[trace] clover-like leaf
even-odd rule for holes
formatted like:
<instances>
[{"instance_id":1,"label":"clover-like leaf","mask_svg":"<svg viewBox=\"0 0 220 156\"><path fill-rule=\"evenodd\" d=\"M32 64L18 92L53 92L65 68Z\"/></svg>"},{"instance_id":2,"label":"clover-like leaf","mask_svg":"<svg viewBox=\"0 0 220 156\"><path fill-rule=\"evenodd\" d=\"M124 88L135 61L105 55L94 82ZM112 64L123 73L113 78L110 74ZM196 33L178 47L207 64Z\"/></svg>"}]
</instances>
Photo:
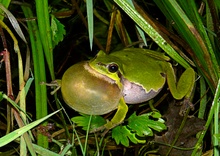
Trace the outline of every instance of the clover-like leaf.
<instances>
[{"instance_id":1,"label":"clover-like leaf","mask_svg":"<svg viewBox=\"0 0 220 156\"><path fill-rule=\"evenodd\" d=\"M141 137L146 136L153 136L153 130L152 132L151 127L154 131L155 130L159 132L166 129L166 127L162 119L160 118L156 118L156 120L151 119L150 117L154 118L151 116L153 112L152 113L148 113L138 116L134 113L130 116L128 120L128 124L129 128L130 128L135 131L137 135ZM155 116L159 117L158 115Z\"/></svg>"},{"instance_id":2,"label":"clover-like leaf","mask_svg":"<svg viewBox=\"0 0 220 156\"><path fill-rule=\"evenodd\" d=\"M135 133L133 133L129 128L128 130L127 126L119 126L115 127L112 131L112 138L115 139L117 145L121 144L120 143L125 146L128 147L129 145L129 141L130 139L133 143L137 144L138 143L143 143L147 142L145 140L141 140L136 137Z\"/></svg>"},{"instance_id":3,"label":"clover-like leaf","mask_svg":"<svg viewBox=\"0 0 220 156\"><path fill-rule=\"evenodd\" d=\"M63 40L64 36L66 33L65 28L64 30L64 26L61 22L60 24L60 21L55 18L56 17L52 15L51 18L51 28L52 32L53 46L54 47L61 41Z\"/></svg>"},{"instance_id":4,"label":"clover-like leaf","mask_svg":"<svg viewBox=\"0 0 220 156\"><path fill-rule=\"evenodd\" d=\"M82 116L77 116L72 118L71 120L79 126L81 126L83 130L87 131L85 130L87 130L90 118L90 115L82 114L80 115ZM90 131L94 130L102 126L106 123L106 121L103 117L95 115L93 115L91 120L90 127Z\"/></svg>"}]
</instances>

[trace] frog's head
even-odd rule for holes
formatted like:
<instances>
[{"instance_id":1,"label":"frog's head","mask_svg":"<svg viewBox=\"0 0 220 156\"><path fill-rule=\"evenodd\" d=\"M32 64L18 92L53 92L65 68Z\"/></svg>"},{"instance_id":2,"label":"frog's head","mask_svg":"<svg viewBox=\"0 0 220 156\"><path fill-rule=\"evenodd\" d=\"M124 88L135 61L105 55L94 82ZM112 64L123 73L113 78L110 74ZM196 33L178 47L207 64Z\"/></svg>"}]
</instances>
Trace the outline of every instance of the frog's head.
<instances>
[{"instance_id":1,"label":"frog's head","mask_svg":"<svg viewBox=\"0 0 220 156\"><path fill-rule=\"evenodd\" d=\"M103 51L101 50L93 59L89 61L89 66L94 70L108 78L113 80L120 87L122 87L120 83L120 78L121 74L123 71L123 66L120 62L120 60L116 57L109 55L108 55Z\"/></svg>"}]
</instances>

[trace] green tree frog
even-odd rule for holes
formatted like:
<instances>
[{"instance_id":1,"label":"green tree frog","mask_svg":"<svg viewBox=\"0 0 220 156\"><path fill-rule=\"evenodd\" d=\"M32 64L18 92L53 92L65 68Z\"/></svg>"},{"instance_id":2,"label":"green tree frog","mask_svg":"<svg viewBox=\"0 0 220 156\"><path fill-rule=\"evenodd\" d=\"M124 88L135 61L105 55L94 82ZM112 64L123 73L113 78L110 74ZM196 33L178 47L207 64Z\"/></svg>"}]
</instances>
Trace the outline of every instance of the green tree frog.
<instances>
[{"instance_id":1,"label":"green tree frog","mask_svg":"<svg viewBox=\"0 0 220 156\"><path fill-rule=\"evenodd\" d=\"M70 107L79 112L91 115L102 115L117 109L117 111L111 121L107 122L103 128L110 129L121 123L124 119L128 110L128 106L125 104L138 104L149 100L155 97L161 90L167 81L172 96L176 99L189 98L194 86L195 78L195 71L191 68L186 69L179 79L178 83L176 83L176 78L172 66L168 61L171 59L162 53L145 49L135 48L128 48L120 51L113 52L108 55L105 52L101 51L91 60L78 63L67 69L62 78L61 83L61 92L64 100Z\"/></svg>"}]
</instances>

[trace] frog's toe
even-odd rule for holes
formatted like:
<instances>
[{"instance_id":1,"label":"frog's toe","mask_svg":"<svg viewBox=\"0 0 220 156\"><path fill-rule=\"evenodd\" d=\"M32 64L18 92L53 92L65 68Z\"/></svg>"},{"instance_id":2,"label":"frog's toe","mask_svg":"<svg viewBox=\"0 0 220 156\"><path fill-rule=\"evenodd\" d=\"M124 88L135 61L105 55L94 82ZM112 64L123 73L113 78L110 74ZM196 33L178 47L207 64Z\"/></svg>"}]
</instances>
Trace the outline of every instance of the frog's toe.
<instances>
[{"instance_id":1,"label":"frog's toe","mask_svg":"<svg viewBox=\"0 0 220 156\"><path fill-rule=\"evenodd\" d=\"M190 100L189 98L185 98L181 103L181 105L182 105L179 113L182 117L183 116L185 115L188 108L190 108L190 110L194 111L194 109L195 109L193 104Z\"/></svg>"},{"instance_id":2,"label":"frog's toe","mask_svg":"<svg viewBox=\"0 0 220 156\"><path fill-rule=\"evenodd\" d=\"M106 129L105 125L102 126L97 128L95 128L89 131L91 133L99 132L100 131L104 131L102 130Z\"/></svg>"}]
</instances>

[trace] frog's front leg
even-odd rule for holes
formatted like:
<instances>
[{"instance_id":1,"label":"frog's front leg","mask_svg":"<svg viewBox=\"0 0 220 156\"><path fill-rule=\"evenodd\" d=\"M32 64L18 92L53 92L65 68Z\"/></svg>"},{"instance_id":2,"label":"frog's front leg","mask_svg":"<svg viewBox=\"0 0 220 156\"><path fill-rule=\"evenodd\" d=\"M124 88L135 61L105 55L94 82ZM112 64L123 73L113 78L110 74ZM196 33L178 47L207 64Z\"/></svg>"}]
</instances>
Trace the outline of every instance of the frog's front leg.
<instances>
[{"instance_id":1,"label":"frog's front leg","mask_svg":"<svg viewBox=\"0 0 220 156\"><path fill-rule=\"evenodd\" d=\"M49 86L55 88L50 94L53 95L61 88L61 80L60 80L56 79L58 80L54 80L50 83L42 82L39 84Z\"/></svg>"},{"instance_id":2,"label":"frog's front leg","mask_svg":"<svg viewBox=\"0 0 220 156\"><path fill-rule=\"evenodd\" d=\"M102 134L103 136L111 129L122 123L124 120L128 111L128 107L124 100L124 98L122 97L119 102L119 104L117 110L117 111L114 116L111 120L112 121L109 121L104 125L98 128L93 131L89 131L92 132L96 132L101 130L105 130Z\"/></svg>"},{"instance_id":3,"label":"frog's front leg","mask_svg":"<svg viewBox=\"0 0 220 156\"><path fill-rule=\"evenodd\" d=\"M116 114L114 116L111 121L110 121L104 125L106 129L111 129L123 122L125 118L128 111L128 107L124 100L124 98L121 98L120 100Z\"/></svg>"}]
</instances>

